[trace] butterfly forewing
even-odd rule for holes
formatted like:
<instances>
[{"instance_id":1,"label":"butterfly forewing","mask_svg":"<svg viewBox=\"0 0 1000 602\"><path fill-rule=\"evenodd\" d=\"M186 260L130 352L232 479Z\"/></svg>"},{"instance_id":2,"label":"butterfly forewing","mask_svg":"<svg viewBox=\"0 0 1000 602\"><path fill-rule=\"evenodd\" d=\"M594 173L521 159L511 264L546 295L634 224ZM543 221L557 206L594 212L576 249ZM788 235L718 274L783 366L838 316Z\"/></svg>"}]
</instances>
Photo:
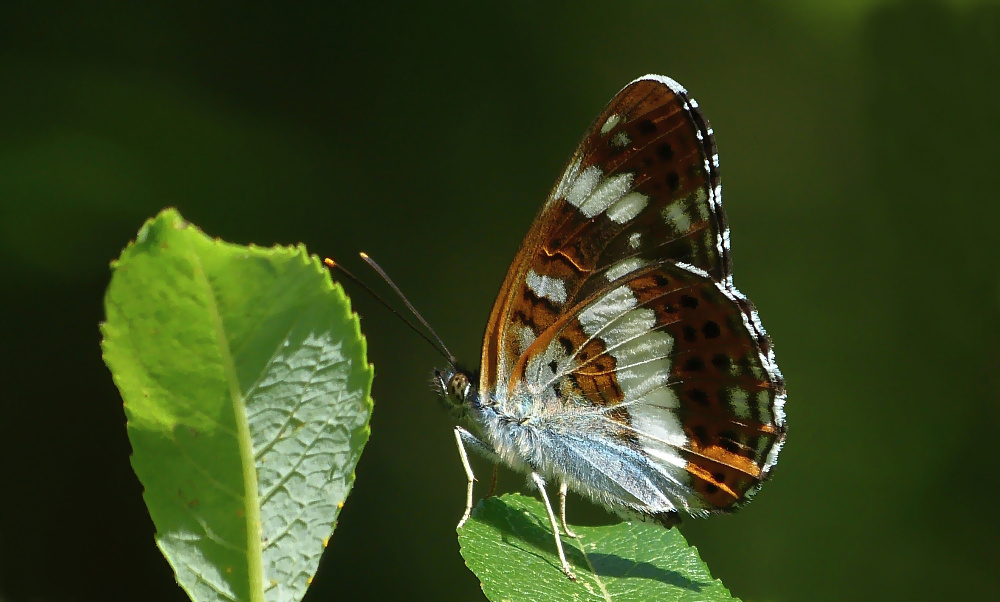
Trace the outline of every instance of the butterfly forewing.
<instances>
[{"instance_id":1,"label":"butterfly forewing","mask_svg":"<svg viewBox=\"0 0 1000 602\"><path fill-rule=\"evenodd\" d=\"M749 301L731 285L727 223L721 206L717 156L711 128L681 86L667 78L647 75L624 88L595 121L538 216L509 271L487 325L480 388L514 404L534 399L538 426L559 434L567 449L553 454L554 472L597 499L655 515L679 508L696 514L733 508L752 494L774 464L784 436L784 387L766 336ZM615 454L624 459L605 463L587 477L574 470L574 462L591 465ZM586 481L600 478L619 483L619 493L598 492Z\"/></svg>"},{"instance_id":2,"label":"butterfly forewing","mask_svg":"<svg viewBox=\"0 0 1000 602\"><path fill-rule=\"evenodd\" d=\"M507 275L488 323L481 366L483 387L506 387L511 376L509 369L524 350L521 324L538 333L544 330L570 305L592 292L587 283L596 272L628 268L628 263L666 257L691 264L722 280L729 276L728 248L720 244L728 236L718 197L717 156L711 130L683 88L665 77L646 76L625 87L594 122L529 231Z\"/></svg>"}]
</instances>

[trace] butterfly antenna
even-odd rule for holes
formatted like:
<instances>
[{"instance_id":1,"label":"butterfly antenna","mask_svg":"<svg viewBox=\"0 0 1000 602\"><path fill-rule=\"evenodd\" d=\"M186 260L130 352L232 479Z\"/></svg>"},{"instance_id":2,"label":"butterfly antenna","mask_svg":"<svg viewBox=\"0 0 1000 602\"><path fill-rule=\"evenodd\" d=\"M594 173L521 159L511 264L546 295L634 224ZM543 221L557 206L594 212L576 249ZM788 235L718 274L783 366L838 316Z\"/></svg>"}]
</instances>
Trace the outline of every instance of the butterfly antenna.
<instances>
[{"instance_id":1,"label":"butterfly antenna","mask_svg":"<svg viewBox=\"0 0 1000 602\"><path fill-rule=\"evenodd\" d=\"M404 302L407 307L428 330L433 335L434 341L418 328L404 315L391 306L370 287L341 265L329 258L324 258L324 263L332 269L340 272L353 282L362 288L375 299L448 360L451 365L455 366L456 360L438 336L429 325L410 303L396 286L388 277L366 254L362 253L362 258L376 269L376 270Z\"/></svg>"},{"instance_id":2,"label":"butterfly antenna","mask_svg":"<svg viewBox=\"0 0 1000 602\"><path fill-rule=\"evenodd\" d=\"M365 252L358 253L364 261L375 270L392 289L402 301L412 314L427 330L432 335L438 346L440 351L445 355L452 367L456 367L457 361L455 357L448 349L442 340L430 325L410 302L382 268L371 258Z\"/></svg>"}]
</instances>

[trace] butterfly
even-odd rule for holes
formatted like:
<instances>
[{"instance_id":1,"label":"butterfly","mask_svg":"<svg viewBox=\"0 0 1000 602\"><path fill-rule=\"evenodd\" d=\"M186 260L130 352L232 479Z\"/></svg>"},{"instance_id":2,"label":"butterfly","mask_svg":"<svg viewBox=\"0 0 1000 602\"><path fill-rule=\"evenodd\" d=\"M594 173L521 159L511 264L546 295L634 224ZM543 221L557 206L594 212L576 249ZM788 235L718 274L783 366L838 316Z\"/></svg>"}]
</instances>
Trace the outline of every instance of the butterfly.
<instances>
[{"instance_id":1,"label":"butterfly","mask_svg":"<svg viewBox=\"0 0 1000 602\"><path fill-rule=\"evenodd\" d=\"M668 528L680 522L681 512L694 516L733 511L749 501L772 472L786 436L785 387L769 339L751 302L732 285L730 233L722 206L718 156L712 128L684 87L664 76L645 75L621 90L592 124L530 228L502 284L485 330L480 369L475 372L452 367L435 371L433 382L445 404L460 419L454 433L468 480L466 507L459 529L471 515L474 478L467 449L529 476L545 505L564 574L573 579L546 485L558 483L561 528L572 537L565 518L566 492L572 490L626 518L649 519Z\"/></svg>"}]
</instances>

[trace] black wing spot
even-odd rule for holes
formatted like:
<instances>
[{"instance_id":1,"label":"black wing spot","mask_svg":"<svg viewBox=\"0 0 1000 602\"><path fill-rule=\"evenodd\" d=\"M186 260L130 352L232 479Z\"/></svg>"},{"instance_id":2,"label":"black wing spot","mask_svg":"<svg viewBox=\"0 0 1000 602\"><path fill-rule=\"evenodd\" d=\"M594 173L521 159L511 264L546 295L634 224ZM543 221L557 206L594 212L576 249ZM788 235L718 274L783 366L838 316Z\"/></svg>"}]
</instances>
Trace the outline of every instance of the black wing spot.
<instances>
[{"instance_id":1,"label":"black wing spot","mask_svg":"<svg viewBox=\"0 0 1000 602\"><path fill-rule=\"evenodd\" d=\"M674 151L669 143L662 143L657 149L657 155L664 161L672 159L674 155Z\"/></svg>"},{"instance_id":2,"label":"black wing spot","mask_svg":"<svg viewBox=\"0 0 1000 602\"><path fill-rule=\"evenodd\" d=\"M720 442L721 446L727 451L731 453L739 453L740 449L739 445L737 442L727 439L722 439Z\"/></svg>"},{"instance_id":3,"label":"black wing spot","mask_svg":"<svg viewBox=\"0 0 1000 602\"><path fill-rule=\"evenodd\" d=\"M736 440L737 436L735 432L728 430L720 433L719 436L719 444L722 448L731 453L737 453L741 450Z\"/></svg>"},{"instance_id":4,"label":"black wing spot","mask_svg":"<svg viewBox=\"0 0 1000 602\"><path fill-rule=\"evenodd\" d=\"M705 366L704 362L701 358L695 357L687 359L684 365L684 370L691 372L699 372L704 370Z\"/></svg>"},{"instance_id":5,"label":"black wing spot","mask_svg":"<svg viewBox=\"0 0 1000 602\"><path fill-rule=\"evenodd\" d=\"M719 491L719 487L714 484L706 482L705 486L705 490L708 494L712 495L718 492Z\"/></svg>"},{"instance_id":6,"label":"black wing spot","mask_svg":"<svg viewBox=\"0 0 1000 602\"><path fill-rule=\"evenodd\" d=\"M638 125L638 131L645 135L651 135L657 131L657 127L655 123L648 119L641 121Z\"/></svg>"},{"instance_id":7,"label":"black wing spot","mask_svg":"<svg viewBox=\"0 0 1000 602\"><path fill-rule=\"evenodd\" d=\"M702 328L702 332L706 338L710 339L719 337L721 333L721 330L718 324L714 321L706 321Z\"/></svg>"},{"instance_id":8,"label":"black wing spot","mask_svg":"<svg viewBox=\"0 0 1000 602\"><path fill-rule=\"evenodd\" d=\"M722 353L713 355L711 362L718 370L723 371L728 370L731 362L728 356Z\"/></svg>"},{"instance_id":9,"label":"black wing spot","mask_svg":"<svg viewBox=\"0 0 1000 602\"><path fill-rule=\"evenodd\" d=\"M698 425L692 428L694 437L701 443L703 444L707 442L709 437L707 427L703 425Z\"/></svg>"},{"instance_id":10,"label":"black wing spot","mask_svg":"<svg viewBox=\"0 0 1000 602\"><path fill-rule=\"evenodd\" d=\"M571 340L567 337L560 337L559 340L560 345L563 347L564 352L568 355L572 353L573 349L573 345Z\"/></svg>"},{"instance_id":11,"label":"black wing spot","mask_svg":"<svg viewBox=\"0 0 1000 602\"><path fill-rule=\"evenodd\" d=\"M661 274L654 274L653 277L656 286L661 287L666 287L669 283L669 279L665 276Z\"/></svg>"},{"instance_id":12,"label":"black wing spot","mask_svg":"<svg viewBox=\"0 0 1000 602\"><path fill-rule=\"evenodd\" d=\"M709 405L708 395L700 389L695 388L688 391L688 395L691 400L700 405L705 406ZM703 436L699 438L704 439Z\"/></svg>"},{"instance_id":13,"label":"black wing spot","mask_svg":"<svg viewBox=\"0 0 1000 602\"><path fill-rule=\"evenodd\" d=\"M558 367L557 361L555 360L551 360L548 365L554 375L557 371Z\"/></svg>"},{"instance_id":14,"label":"black wing spot","mask_svg":"<svg viewBox=\"0 0 1000 602\"><path fill-rule=\"evenodd\" d=\"M671 192L675 192L679 189L680 185L680 179L679 175L676 171L672 171L666 175L666 182L671 191Z\"/></svg>"},{"instance_id":15,"label":"black wing spot","mask_svg":"<svg viewBox=\"0 0 1000 602\"><path fill-rule=\"evenodd\" d=\"M683 295L681 298L681 305L684 307L693 309L697 308L699 303L697 298L687 295Z\"/></svg>"},{"instance_id":16,"label":"black wing spot","mask_svg":"<svg viewBox=\"0 0 1000 602\"><path fill-rule=\"evenodd\" d=\"M697 332L695 328L689 325L683 326L683 336L686 341L690 342L694 342L697 337Z\"/></svg>"},{"instance_id":17,"label":"black wing spot","mask_svg":"<svg viewBox=\"0 0 1000 602\"><path fill-rule=\"evenodd\" d=\"M720 472L715 472L717 473L713 473L712 478L718 483L725 483L725 476L724 474Z\"/></svg>"}]
</instances>

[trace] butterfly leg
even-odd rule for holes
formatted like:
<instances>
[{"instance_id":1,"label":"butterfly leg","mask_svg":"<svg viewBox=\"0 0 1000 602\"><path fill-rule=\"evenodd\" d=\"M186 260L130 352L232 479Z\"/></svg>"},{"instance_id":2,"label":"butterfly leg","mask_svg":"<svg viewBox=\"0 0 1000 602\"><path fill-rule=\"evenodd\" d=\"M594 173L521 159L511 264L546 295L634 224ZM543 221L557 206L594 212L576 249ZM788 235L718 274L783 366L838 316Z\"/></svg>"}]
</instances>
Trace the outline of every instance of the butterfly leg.
<instances>
[{"instance_id":1,"label":"butterfly leg","mask_svg":"<svg viewBox=\"0 0 1000 602\"><path fill-rule=\"evenodd\" d=\"M485 499L491 497L495 492L497 484L498 470L498 464L494 463L492 472L491 485L489 490L484 498Z\"/></svg>"},{"instance_id":2,"label":"butterfly leg","mask_svg":"<svg viewBox=\"0 0 1000 602\"><path fill-rule=\"evenodd\" d=\"M467 430L461 427L455 427L455 434L460 457L468 479L466 506L464 513L456 528L460 529L465 523L471 515L473 499L473 490L475 477L471 467L466 449L466 444L482 455L496 462L500 460L493 450Z\"/></svg>"},{"instance_id":3,"label":"butterfly leg","mask_svg":"<svg viewBox=\"0 0 1000 602\"><path fill-rule=\"evenodd\" d=\"M577 534L570 529L566 521L566 499L568 487L564 481L560 486L559 494L560 500L560 517L563 529L567 536L573 538L577 538Z\"/></svg>"},{"instance_id":4,"label":"butterfly leg","mask_svg":"<svg viewBox=\"0 0 1000 602\"><path fill-rule=\"evenodd\" d=\"M545 483L541 476L536 472L532 472L531 477L538 488L547 511L554 536L557 550L562 566L563 571L571 580L575 580L576 576L571 569L566 559L561 540L559 528L545 488Z\"/></svg>"}]
</instances>

